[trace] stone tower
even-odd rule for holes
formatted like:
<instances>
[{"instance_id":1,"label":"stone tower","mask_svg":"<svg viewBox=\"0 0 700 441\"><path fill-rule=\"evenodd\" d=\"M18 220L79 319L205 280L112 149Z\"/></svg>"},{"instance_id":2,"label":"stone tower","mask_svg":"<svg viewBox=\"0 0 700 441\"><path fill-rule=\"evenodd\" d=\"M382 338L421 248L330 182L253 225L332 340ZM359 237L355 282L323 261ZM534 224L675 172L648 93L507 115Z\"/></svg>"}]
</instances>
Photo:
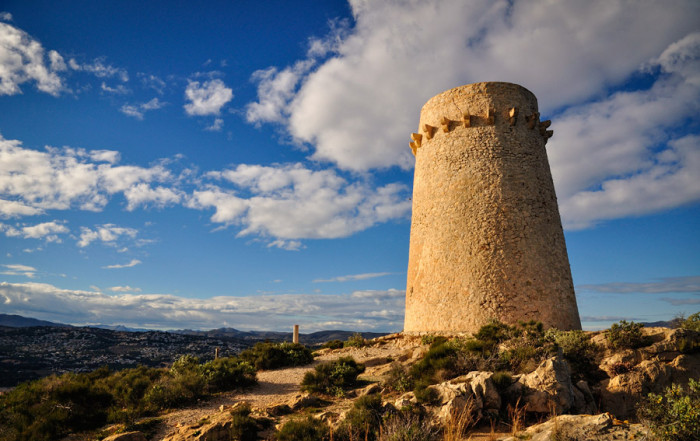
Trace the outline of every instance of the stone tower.
<instances>
[{"instance_id":1,"label":"stone tower","mask_svg":"<svg viewBox=\"0 0 700 441\"><path fill-rule=\"evenodd\" d=\"M421 110L419 132L412 134L411 147L416 158L413 195L413 206L406 297L405 332L475 332L492 318L508 323L533 320L561 329L581 329L564 236L545 147L546 140L552 136L550 121L540 122L536 97L529 91L514 83L486 82L462 86L444 92L430 99Z\"/></svg>"}]
</instances>

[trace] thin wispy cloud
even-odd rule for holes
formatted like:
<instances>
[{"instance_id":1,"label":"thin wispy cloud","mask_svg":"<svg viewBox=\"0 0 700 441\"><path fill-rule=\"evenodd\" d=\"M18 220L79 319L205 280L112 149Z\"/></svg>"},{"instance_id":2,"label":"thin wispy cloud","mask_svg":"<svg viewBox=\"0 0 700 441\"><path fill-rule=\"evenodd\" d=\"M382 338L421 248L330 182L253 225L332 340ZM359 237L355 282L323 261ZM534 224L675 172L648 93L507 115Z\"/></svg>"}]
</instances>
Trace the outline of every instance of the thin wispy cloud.
<instances>
[{"instance_id":1,"label":"thin wispy cloud","mask_svg":"<svg viewBox=\"0 0 700 441\"><path fill-rule=\"evenodd\" d=\"M133 267L142 263L143 262L137 259L132 259L131 261L125 264L116 264L112 265L104 266L101 268L108 269L115 269L128 268ZM112 288L113 291L118 291L118 289L116 289ZM121 288L119 287L114 287L117 288ZM131 289L128 290L131 291Z\"/></svg>"},{"instance_id":2,"label":"thin wispy cloud","mask_svg":"<svg viewBox=\"0 0 700 441\"><path fill-rule=\"evenodd\" d=\"M3 264L2 267L6 268L6 270L0 272L0 274L14 276L23 276L29 278L34 278L37 272L36 268L27 265L17 264Z\"/></svg>"},{"instance_id":3,"label":"thin wispy cloud","mask_svg":"<svg viewBox=\"0 0 700 441\"><path fill-rule=\"evenodd\" d=\"M130 292L141 292L141 288L133 288L127 285L125 286L118 286L110 287L109 290L113 292L127 293Z\"/></svg>"},{"instance_id":4,"label":"thin wispy cloud","mask_svg":"<svg viewBox=\"0 0 700 441\"><path fill-rule=\"evenodd\" d=\"M13 283L1 282L0 287L0 297L6 312L76 325L91 323L133 325L161 329L212 329L227 326L245 330L289 330L293 324L300 324L304 333L327 329L369 330L390 332L399 330L403 327L404 299L403 291L396 290L378 291L365 291L336 295L293 294L238 297L222 296L205 299L193 299L166 294L131 294L121 293L109 295L96 291L64 290L48 284L32 283ZM124 287L117 287L117 292Z\"/></svg>"},{"instance_id":5,"label":"thin wispy cloud","mask_svg":"<svg viewBox=\"0 0 700 441\"><path fill-rule=\"evenodd\" d=\"M328 279L317 279L313 280L313 283L320 283L341 282L345 282L363 280L371 279L381 277L394 274L389 272L379 272L377 273L367 273L351 275L341 276L335 277Z\"/></svg>"},{"instance_id":6,"label":"thin wispy cloud","mask_svg":"<svg viewBox=\"0 0 700 441\"><path fill-rule=\"evenodd\" d=\"M687 277L681 277L663 278L656 282L640 283L635 283L615 282L600 284L588 284L576 286L577 290L590 291L608 293L648 293L652 294L667 293L695 293L700 294L700 276L689 276Z\"/></svg>"}]
</instances>

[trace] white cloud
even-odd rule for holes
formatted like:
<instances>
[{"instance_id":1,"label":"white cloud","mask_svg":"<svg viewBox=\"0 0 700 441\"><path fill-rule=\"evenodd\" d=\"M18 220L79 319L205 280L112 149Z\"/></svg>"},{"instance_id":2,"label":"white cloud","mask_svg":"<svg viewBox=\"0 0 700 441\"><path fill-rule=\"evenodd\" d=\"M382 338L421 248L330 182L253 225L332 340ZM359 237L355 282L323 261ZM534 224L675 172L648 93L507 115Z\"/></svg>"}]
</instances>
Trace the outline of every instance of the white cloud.
<instances>
[{"instance_id":1,"label":"white cloud","mask_svg":"<svg viewBox=\"0 0 700 441\"><path fill-rule=\"evenodd\" d=\"M671 45L648 68L659 67L663 72L659 79L648 89L617 93L607 98L571 108L554 121L555 136L547 147L563 220L568 229L587 228L602 220L645 214L682 205L700 199L700 180L696 179L700 166L700 134L683 134L687 120L695 117L700 109L700 33L694 33Z\"/></svg>"},{"instance_id":2,"label":"white cloud","mask_svg":"<svg viewBox=\"0 0 700 441\"><path fill-rule=\"evenodd\" d=\"M154 98L147 102L139 104L124 104L120 109L121 112L128 116L134 117L140 120L142 120L145 112L147 111L160 109L160 108L164 107L167 103L158 100L158 98Z\"/></svg>"},{"instance_id":3,"label":"white cloud","mask_svg":"<svg viewBox=\"0 0 700 441\"><path fill-rule=\"evenodd\" d=\"M201 83L197 81L189 81L185 91L185 98L189 102L183 106L187 114L192 116L197 115L201 116L206 115L219 115L222 107L232 100L233 96L232 89L226 87L223 81L219 79L214 79Z\"/></svg>"},{"instance_id":4,"label":"white cloud","mask_svg":"<svg viewBox=\"0 0 700 441\"><path fill-rule=\"evenodd\" d=\"M131 91L130 89L126 87L122 84L120 84L115 87L108 86L105 82L102 82L100 88L101 86L101 90L105 92L114 94L123 95L130 93Z\"/></svg>"},{"instance_id":5,"label":"white cloud","mask_svg":"<svg viewBox=\"0 0 700 441\"><path fill-rule=\"evenodd\" d=\"M3 11L1 11L0 14L0 20L8 21L12 21L13 19L13 17L11 13Z\"/></svg>"},{"instance_id":6,"label":"white cloud","mask_svg":"<svg viewBox=\"0 0 700 441\"><path fill-rule=\"evenodd\" d=\"M47 57L41 43L34 39L25 32L9 24L0 23L0 95L13 95L21 93L20 85L27 82L36 82L36 87L41 91L56 96L64 89L63 79L57 73L65 69L65 64L61 56L56 51L50 51L48 56L49 60L47 65Z\"/></svg>"},{"instance_id":7,"label":"white cloud","mask_svg":"<svg viewBox=\"0 0 700 441\"><path fill-rule=\"evenodd\" d=\"M380 272L378 273L367 273L351 275L341 276L335 277L328 279L317 279L313 280L313 283L338 282L345 282L350 281L365 280L373 278L382 277L393 274L388 272Z\"/></svg>"},{"instance_id":8,"label":"white cloud","mask_svg":"<svg viewBox=\"0 0 700 441\"><path fill-rule=\"evenodd\" d=\"M78 71L82 71L90 73L99 78L110 78L114 77L123 82L128 82L129 78L128 72L122 68L116 67L110 64L106 64L106 57L98 57L93 60L92 63L86 63L80 64L75 59L71 58L68 63L71 69Z\"/></svg>"},{"instance_id":9,"label":"white cloud","mask_svg":"<svg viewBox=\"0 0 700 441\"><path fill-rule=\"evenodd\" d=\"M183 199L183 194L180 190L159 186L153 188L147 184L142 183L130 187L124 191L124 195L127 200L127 210L131 211L140 206L147 206L151 205L160 208L178 203Z\"/></svg>"},{"instance_id":10,"label":"white cloud","mask_svg":"<svg viewBox=\"0 0 700 441\"><path fill-rule=\"evenodd\" d=\"M72 208L94 211L101 211L114 193L129 192L129 206L134 207L139 203L151 201L144 194L144 185L172 180L170 173L161 164L146 168L126 165L122 166L114 165L119 159L119 152L107 150L88 151L81 149L47 147L44 152L23 148L20 142L15 140L6 140L0 137L0 217L16 217L24 215L36 215L50 209L66 210ZM159 205L170 200L161 191L156 188L153 196Z\"/></svg>"},{"instance_id":11,"label":"white cloud","mask_svg":"<svg viewBox=\"0 0 700 441\"><path fill-rule=\"evenodd\" d=\"M396 290L380 291L366 291L348 294L334 295L291 294L238 297L223 296L204 299L186 298L165 294L130 294L124 293L109 295L96 291L65 290L48 284L32 283L13 283L1 282L0 287L0 301L5 312L78 325L90 323L97 323L165 329L211 329L223 326L230 326L246 330L290 330L293 324L300 324L302 332L312 332L324 329L340 329L370 331L398 331L403 328L404 298L403 291Z\"/></svg>"},{"instance_id":12,"label":"white cloud","mask_svg":"<svg viewBox=\"0 0 700 441\"><path fill-rule=\"evenodd\" d=\"M216 118L212 124L211 126L207 126L204 130L211 131L221 131L224 122L222 118Z\"/></svg>"},{"instance_id":13,"label":"white cloud","mask_svg":"<svg viewBox=\"0 0 700 441\"><path fill-rule=\"evenodd\" d=\"M118 286L110 287L109 290L115 292L141 292L141 288L133 288L127 285L125 286Z\"/></svg>"},{"instance_id":14,"label":"white cloud","mask_svg":"<svg viewBox=\"0 0 700 441\"><path fill-rule=\"evenodd\" d=\"M538 97L543 114L554 113L554 137L548 147L563 214L568 228L585 228L599 220L653 212L698 199L696 183L687 183L695 162L694 137L681 140L682 134L668 134L689 120L697 120L699 79L698 56L698 21L700 3L689 0L647 2L643 7L631 7L625 0L575 1L417 1L371 2L360 0L351 1L355 25L341 33L331 31L327 39L312 39L307 57L284 67L271 67L256 72L251 79L258 83L258 101L247 105L247 120L252 123L270 122L281 124L294 140L312 147L311 159L330 162L341 168L359 171L396 166L410 170L414 161L407 146L409 133L415 129L420 108L433 95L458 85L482 81L510 81L527 87ZM649 90L621 92L606 98L606 94L638 75L657 80ZM558 118L556 111L575 106ZM667 153L657 154L659 143ZM669 164L668 156L678 157Z\"/></svg>"},{"instance_id":15,"label":"white cloud","mask_svg":"<svg viewBox=\"0 0 700 441\"><path fill-rule=\"evenodd\" d=\"M117 246L118 242L123 239L135 239L138 233L136 229L125 227L120 227L113 224L105 224L100 226L96 226L94 230L86 227L81 227L81 232L79 240L77 244L80 248L86 247L96 240L110 246Z\"/></svg>"},{"instance_id":16,"label":"white cloud","mask_svg":"<svg viewBox=\"0 0 700 441\"><path fill-rule=\"evenodd\" d=\"M390 184L377 188L364 181L350 183L332 170L311 170L300 164L273 166L240 165L234 169L209 173L209 177L233 183L234 189L224 189L217 185L194 191L188 203L191 208L202 209L212 207L216 210L211 220L217 223L242 225L239 236L252 235L267 236L284 241L308 238L332 238L345 237L368 228L376 224L407 217L411 207L407 188L399 184ZM274 246L298 248L299 243L273 242Z\"/></svg>"},{"instance_id":17,"label":"white cloud","mask_svg":"<svg viewBox=\"0 0 700 441\"><path fill-rule=\"evenodd\" d=\"M599 284L589 284L577 286L577 289L588 291L602 292L607 293L651 293L655 294L660 293L695 293L700 294L700 276L690 276L686 277L680 277L664 278L656 282L638 283L622 282L618 282Z\"/></svg>"},{"instance_id":18,"label":"white cloud","mask_svg":"<svg viewBox=\"0 0 700 441\"><path fill-rule=\"evenodd\" d=\"M136 259L132 259L131 261L125 264L117 264L105 266L102 268L107 269L117 269L128 268L133 267L142 263L140 260Z\"/></svg>"},{"instance_id":19,"label":"white cloud","mask_svg":"<svg viewBox=\"0 0 700 441\"><path fill-rule=\"evenodd\" d=\"M14 276L23 276L29 278L34 278L37 272L36 268L30 266L19 264L2 264L3 268L4 267L8 269L0 272L0 274Z\"/></svg>"},{"instance_id":20,"label":"white cloud","mask_svg":"<svg viewBox=\"0 0 700 441\"><path fill-rule=\"evenodd\" d=\"M157 92L157 93L162 95L165 89L166 84L163 80L156 76L151 74L139 73L138 75L141 79L144 86L151 88Z\"/></svg>"},{"instance_id":21,"label":"white cloud","mask_svg":"<svg viewBox=\"0 0 700 441\"><path fill-rule=\"evenodd\" d=\"M60 243L62 241L58 235L68 233L70 230L64 225L65 221L53 221L27 226L21 226L15 227L0 223L0 232L4 232L7 237L18 237L36 239L43 239L47 242L56 242Z\"/></svg>"}]
</instances>

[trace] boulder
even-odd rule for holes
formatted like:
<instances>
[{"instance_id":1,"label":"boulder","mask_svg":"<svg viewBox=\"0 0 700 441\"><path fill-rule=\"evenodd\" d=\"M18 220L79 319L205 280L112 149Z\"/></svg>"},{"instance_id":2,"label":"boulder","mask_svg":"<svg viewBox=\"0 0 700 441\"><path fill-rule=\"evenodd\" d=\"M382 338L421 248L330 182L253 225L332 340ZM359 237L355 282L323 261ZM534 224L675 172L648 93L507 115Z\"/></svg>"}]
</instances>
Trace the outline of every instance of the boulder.
<instances>
[{"instance_id":1,"label":"boulder","mask_svg":"<svg viewBox=\"0 0 700 441\"><path fill-rule=\"evenodd\" d=\"M502 441L519 441L525 439L533 441L578 440L586 440L609 441L627 439L644 439L647 433L643 426L636 424L629 425L616 420L610 414L600 414L598 415L560 415L543 423L532 426L515 436L502 439Z\"/></svg>"},{"instance_id":2,"label":"boulder","mask_svg":"<svg viewBox=\"0 0 700 441\"><path fill-rule=\"evenodd\" d=\"M320 398L307 392L308 393L298 394L289 402L289 406L293 411L297 411L303 408L320 406L322 404Z\"/></svg>"},{"instance_id":3,"label":"boulder","mask_svg":"<svg viewBox=\"0 0 700 441\"><path fill-rule=\"evenodd\" d=\"M601 408L621 418L631 416L635 413L635 406L641 398L651 392L660 393L671 384L673 369L661 361L644 360L632 370L601 382Z\"/></svg>"},{"instance_id":4,"label":"boulder","mask_svg":"<svg viewBox=\"0 0 700 441\"><path fill-rule=\"evenodd\" d=\"M232 416L230 412L224 412L211 415L207 421L194 424L182 426L179 431L164 438L163 441L229 441L231 434Z\"/></svg>"},{"instance_id":5,"label":"boulder","mask_svg":"<svg viewBox=\"0 0 700 441\"><path fill-rule=\"evenodd\" d=\"M511 385L507 391L511 396L516 396L520 393L523 398L521 405L527 405L527 412L563 414L574 409L575 399L574 387L572 383L568 364L560 354L543 361L531 374L520 375L516 383L520 383L522 387Z\"/></svg>"}]
</instances>

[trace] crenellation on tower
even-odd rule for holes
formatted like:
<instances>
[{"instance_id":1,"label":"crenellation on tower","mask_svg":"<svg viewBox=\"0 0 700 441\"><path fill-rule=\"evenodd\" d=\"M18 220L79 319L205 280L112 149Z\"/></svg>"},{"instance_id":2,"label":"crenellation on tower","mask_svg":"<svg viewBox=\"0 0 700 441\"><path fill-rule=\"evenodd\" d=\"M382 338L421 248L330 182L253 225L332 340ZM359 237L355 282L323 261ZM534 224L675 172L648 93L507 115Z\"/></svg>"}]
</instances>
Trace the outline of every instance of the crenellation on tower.
<instances>
[{"instance_id":1,"label":"crenellation on tower","mask_svg":"<svg viewBox=\"0 0 700 441\"><path fill-rule=\"evenodd\" d=\"M509 323L531 319L541 321L548 327L564 329L580 329L580 323L562 228L545 148L546 141L553 133L549 128L551 121L541 122L536 99L531 92L515 84L489 82L457 87L432 98L422 107L418 133L412 133L410 146L416 158L414 178L413 211L406 295L405 332L473 332L493 318Z\"/></svg>"}]
</instances>

